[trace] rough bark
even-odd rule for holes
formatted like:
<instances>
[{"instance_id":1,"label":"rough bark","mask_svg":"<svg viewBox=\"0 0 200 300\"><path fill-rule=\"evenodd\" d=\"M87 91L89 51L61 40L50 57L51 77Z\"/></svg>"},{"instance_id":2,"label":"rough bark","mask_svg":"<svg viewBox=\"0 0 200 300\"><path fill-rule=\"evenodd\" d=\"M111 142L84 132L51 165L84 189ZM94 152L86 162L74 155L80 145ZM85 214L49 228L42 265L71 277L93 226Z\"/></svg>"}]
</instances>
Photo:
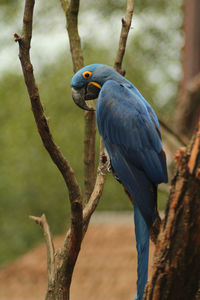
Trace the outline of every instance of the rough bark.
<instances>
[{"instance_id":1,"label":"rough bark","mask_svg":"<svg viewBox=\"0 0 200 300\"><path fill-rule=\"evenodd\" d=\"M177 168L176 173L172 181L171 189L165 216L157 244L155 253L153 271L152 277L146 288L146 292L143 299L146 300L194 300L198 289L198 284L200 277L200 188L200 122L198 129L187 148L182 148L176 156L177 164Z\"/></svg>"},{"instance_id":2,"label":"rough bark","mask_svg":"<svg viewBox=\"0 0 200 300\"><path fill-rule=\"evenodd\" d=\"M184 9L184 24L183 28L185 40L185 44L183 48L182 55L182 62L183 76L182 80L180 84L179 92L179 96L175 113L175 125L179 132L186 135L191 136L197 124L200 117L200 20L199 16L200 6L200 0L185 0Z\"/></svg>"}]
</instances>

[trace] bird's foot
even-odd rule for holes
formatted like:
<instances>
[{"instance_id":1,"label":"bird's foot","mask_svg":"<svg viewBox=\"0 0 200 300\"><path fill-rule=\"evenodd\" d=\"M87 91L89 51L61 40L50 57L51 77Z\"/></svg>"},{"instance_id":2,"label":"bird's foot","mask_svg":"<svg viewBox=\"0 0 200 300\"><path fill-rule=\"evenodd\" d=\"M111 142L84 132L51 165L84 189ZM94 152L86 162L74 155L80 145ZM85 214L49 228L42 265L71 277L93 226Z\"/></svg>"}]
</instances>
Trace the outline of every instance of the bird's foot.
<instances>
[{"instance_id":1,"label":"bird's foot","mask_svg":"<svg viewBox=\"0 0 200 300\"><path fill-rule=\"evenodd\" d=\"M106 174L105 169L104 167L99 167L98 169L98 173L103 176L107 175Z\"/></svg>"},{"instance_id":2,"label":"bird's foot","mask_svg":"<svg viewBox=\"0 0 200 300\"><path fill-rule=\"evenodd\" d=\"M105 176L103 175L106 175L107 172L111 172L112 170L112 168L109 157L106 151L102 153L101 158L101 164L99 168L98 167L98 171L101 175Z\"/></svg>"}]
</instances>

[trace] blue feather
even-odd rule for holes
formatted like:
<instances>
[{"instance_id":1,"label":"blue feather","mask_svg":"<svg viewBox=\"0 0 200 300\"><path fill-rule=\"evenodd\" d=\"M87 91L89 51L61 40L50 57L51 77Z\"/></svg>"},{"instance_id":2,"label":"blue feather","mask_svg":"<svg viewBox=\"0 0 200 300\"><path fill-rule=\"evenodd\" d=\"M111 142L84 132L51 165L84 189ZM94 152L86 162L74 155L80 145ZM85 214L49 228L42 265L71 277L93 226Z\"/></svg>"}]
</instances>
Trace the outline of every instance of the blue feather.
<instances>
[{"instance_id":1,"label":"blue feather","mask_svg":"<svg viewBox=\"0 0 200 300\"><path fill-rule=\"evenodd\" d=\"M135 300L142 300L144 289L147 281L148 273L149 250L149 230L143 217L140 212L140 210L137 205L136 203L134 206L134 221L136 225L135 228L136 241L138 256L138 261L137 265L138 265L137 271L138 275L137 286L137 294L135 298Z\"/></svg>"}]
</instances>

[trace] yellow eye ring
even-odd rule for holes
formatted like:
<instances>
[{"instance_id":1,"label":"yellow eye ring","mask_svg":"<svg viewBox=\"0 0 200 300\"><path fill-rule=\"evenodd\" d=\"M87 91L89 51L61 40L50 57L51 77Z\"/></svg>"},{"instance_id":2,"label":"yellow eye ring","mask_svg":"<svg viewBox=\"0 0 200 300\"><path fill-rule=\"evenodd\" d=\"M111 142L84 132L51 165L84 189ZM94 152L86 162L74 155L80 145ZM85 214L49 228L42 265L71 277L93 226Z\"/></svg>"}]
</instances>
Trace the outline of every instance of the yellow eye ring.
<instances>
[{"instance_id":1,"label":"yellow eye ring","mask_svg":"<svg viewBox=\"0 0 200 300\"><path fill-rule=\"evenodd\" d=\"M86 79L90 78L92 74L92 72L88 71L86 71L82 73L82 76Z\"/></svg>"}]
</instances>

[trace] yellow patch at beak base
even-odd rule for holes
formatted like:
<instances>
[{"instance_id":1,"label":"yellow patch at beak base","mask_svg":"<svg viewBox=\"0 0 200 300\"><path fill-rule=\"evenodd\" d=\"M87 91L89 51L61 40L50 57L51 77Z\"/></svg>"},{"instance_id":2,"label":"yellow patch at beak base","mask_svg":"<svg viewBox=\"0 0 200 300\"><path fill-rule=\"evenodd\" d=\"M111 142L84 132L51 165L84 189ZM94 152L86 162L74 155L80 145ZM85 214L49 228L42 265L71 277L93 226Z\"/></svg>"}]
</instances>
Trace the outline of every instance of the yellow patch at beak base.
<instances>
[{"instance_id":1,"label":"yellow patch at beak base","mask_svg":"<svg viewBox=\"0 0 200 300\"><path fill-rule=\"evenodd\" d=\"M101 89L101 85L96 82L90 82L89 85L91 84L99 88L100 89Z\"/></svg>"}]
</instances>

